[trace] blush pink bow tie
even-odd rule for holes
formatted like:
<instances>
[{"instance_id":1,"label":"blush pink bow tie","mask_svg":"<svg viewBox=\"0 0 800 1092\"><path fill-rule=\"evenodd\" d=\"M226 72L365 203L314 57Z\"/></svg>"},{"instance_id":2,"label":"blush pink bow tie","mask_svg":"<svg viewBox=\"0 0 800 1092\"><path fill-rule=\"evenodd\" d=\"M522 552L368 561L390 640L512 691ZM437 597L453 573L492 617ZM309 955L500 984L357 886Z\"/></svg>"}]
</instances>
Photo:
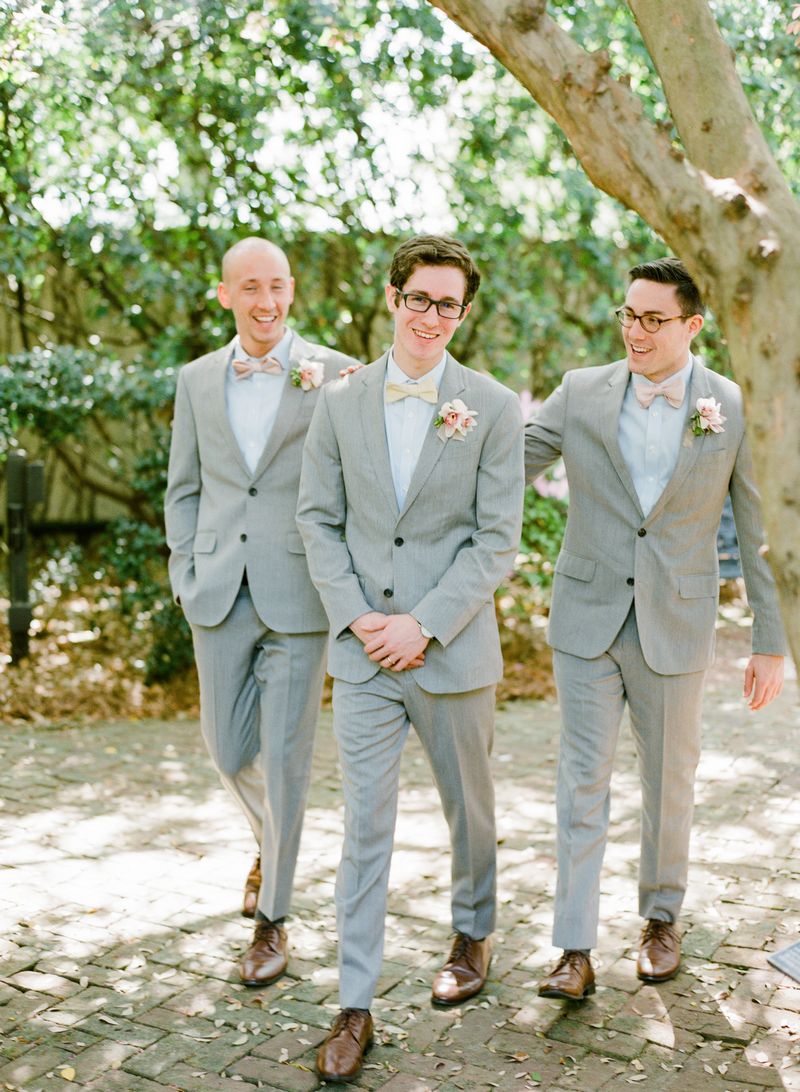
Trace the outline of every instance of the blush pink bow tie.
<instances>
[{"instance_id":1,"label":"blush pink bow tie","mask_svg":"<svg viewBox=\"0 0 800 1092\"><path fill-rule=\"evenodd\" d=\"M660 385L652 385L638 384L634 385L634 390L637 400L644 408L648 408L658 395L662 395L671 407L679 408L683 402L685 387L684 380L680 378L671 382Z\"/></svg>"},{"instance_id":2,"label":"blush pink bow tie","mask_svg":"<svg viewBox=\"0 0 800 1092\"><path fill-rule=\"evenodd\" d=\"M248 360L234 359L232 363L235 374L237 379L246 379L255 373L274 374L280 374L283 370L279 361L273 357L266 356L256 360Z\"/></svg>"}]
</instances>

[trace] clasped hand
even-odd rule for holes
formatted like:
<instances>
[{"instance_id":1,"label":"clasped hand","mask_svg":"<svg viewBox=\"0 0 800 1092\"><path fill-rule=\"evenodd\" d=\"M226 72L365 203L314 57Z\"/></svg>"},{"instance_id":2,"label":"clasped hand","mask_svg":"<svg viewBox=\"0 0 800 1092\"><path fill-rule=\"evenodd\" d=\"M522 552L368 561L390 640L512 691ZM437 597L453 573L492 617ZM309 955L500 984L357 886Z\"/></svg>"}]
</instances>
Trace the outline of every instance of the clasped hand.
<instances>
[{"instance_id":1,"label":"clasped hand","mask_svg":"<svg viewBox=\"0 0 800 1092\"><path fill-rule=\"evenodd\" d=\"M350 625L350 629L361 641L369 658L384 668L398 672L423 665L425 648L429 642L421 633L417 621L409 614L387 615L374 611L360 616Z\"/></svg>"}]
</instances>

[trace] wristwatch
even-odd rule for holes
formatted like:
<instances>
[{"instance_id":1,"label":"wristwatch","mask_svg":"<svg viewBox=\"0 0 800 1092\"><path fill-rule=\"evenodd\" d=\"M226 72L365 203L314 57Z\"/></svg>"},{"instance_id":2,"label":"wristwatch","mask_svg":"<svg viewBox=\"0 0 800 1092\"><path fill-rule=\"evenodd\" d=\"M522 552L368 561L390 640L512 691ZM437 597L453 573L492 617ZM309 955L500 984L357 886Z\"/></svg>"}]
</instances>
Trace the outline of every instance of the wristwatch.
<instances>
[{"instance_id":1,"label":"wristwatch","mask_svg":"<svg viewBox=\"0 0 800 1092\"><path fill-rule=\"evenodd\" d=\"M430 640L434 639L434 634L427 629L422 623L415 619L417 622L422 636L427 639Z\"/></svg>"}]
</instances>

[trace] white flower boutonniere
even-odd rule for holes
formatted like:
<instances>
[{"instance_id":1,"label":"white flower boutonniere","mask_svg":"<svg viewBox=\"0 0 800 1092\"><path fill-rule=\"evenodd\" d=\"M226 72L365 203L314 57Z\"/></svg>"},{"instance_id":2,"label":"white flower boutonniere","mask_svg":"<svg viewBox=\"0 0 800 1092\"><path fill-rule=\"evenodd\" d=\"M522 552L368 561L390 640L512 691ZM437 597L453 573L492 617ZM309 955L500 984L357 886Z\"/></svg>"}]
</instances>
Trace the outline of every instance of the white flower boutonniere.
<instances>
[{"instance_id":1,"label":"white flower boutonniere","mask_svg":"<svg viewBox=\"0 0 800 1092\"><path fill-rule=\"evenodd\" d=\"M304 392L317 388L321 385L324 377L324 365L320 362L307 359L302 359L296 367L291 370L290 375L292 384L302 388Z\"/></svg>"},{"instance_id":2,"label":"white flower boutonniere","mask_svg":"<svg viewBox=\"0 0 800 1092\"><path fill-rule=\"evenodd\" d=\"M469 431L476 426L477 412L467 408L464 402L459 399L455 399L451 402L446 402L441 406L433 424L443 442L451 438L463 441Z\"/></svg>"},{"instance_id":3,"label":"white flower boutonniere","mask_svg":"<svg viewBox=\"0 0 800 1092\"><path fill-rule=\"evenodd\" d=\"M721 404L711 398L699 398L696 403L696 409L690 418L690 422L694 435L700 436L707 432L724 433L723 423L727 420L721 413Z\"/></svg>"}]
</instances>

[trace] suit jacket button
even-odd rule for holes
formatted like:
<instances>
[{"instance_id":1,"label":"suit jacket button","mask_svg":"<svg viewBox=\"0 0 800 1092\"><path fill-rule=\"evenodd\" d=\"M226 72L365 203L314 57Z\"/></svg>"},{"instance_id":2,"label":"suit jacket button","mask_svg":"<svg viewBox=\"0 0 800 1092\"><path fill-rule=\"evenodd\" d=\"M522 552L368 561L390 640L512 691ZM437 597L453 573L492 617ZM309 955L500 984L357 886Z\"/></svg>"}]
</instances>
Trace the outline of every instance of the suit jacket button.
<instances>
[{"instance_id":1,"label":"suit jacket button","mask_svg":"<svg viewBox=\"0 0 800 1092\"><path fill-rule=\"evenodd\" d=\"M403 545L405 540L401 537L396 537L394 540L394 545L399 547Z\"/></svg>"},{"instance_id":2,"label":"suit jacket button","mask_svg":"<svg viewBox=\"0 0 800 1092\"><path fill-rule=\"evenodd\" d=\"M387 589L384 589L383 593L384 597L389 598L393 597L393 589Z\"/></svg>"},{"instance_id":3,"label":"suit jacket button","mask_svg":"<svg viewBox=\"0 0 800 1092\"><path fill-rule=\"evenodd\" d=\"M646 529L644 528L640 528L637 532L638 536L641 537L645 537L647 533Z\"/></svg>"},{"instance_id":4,"label":"suit jacket button","mask_svg":"<svg viewBox=\"0 0 800 1092\"><path fill-rule=\"evenodd\" d=\"M634 584L634 579L633 577L629 577L626 582L628 586L633 586Z\"/></svg>"},{"instance_id":5,"label":"suit jacket button","mask_svg":"<svg viewBox=\"0 0 800 1092\"><path fill-rule=\"evenodd\" d=\"M250 487L248 491L249 494L252 498L252 496L256 496L258 492L256 487Z\"/></svg>"},{"instance_id":6,"label":"suit jacket button","mask_svg":"<svg viewBox=\"0 0 800 1092\"><path fill-rule=\"evenodd\" d=\"M240 536L240 541L245 542L247 539L247 534L245 533L241 533Z\"/></svg>"}]
</instances>

